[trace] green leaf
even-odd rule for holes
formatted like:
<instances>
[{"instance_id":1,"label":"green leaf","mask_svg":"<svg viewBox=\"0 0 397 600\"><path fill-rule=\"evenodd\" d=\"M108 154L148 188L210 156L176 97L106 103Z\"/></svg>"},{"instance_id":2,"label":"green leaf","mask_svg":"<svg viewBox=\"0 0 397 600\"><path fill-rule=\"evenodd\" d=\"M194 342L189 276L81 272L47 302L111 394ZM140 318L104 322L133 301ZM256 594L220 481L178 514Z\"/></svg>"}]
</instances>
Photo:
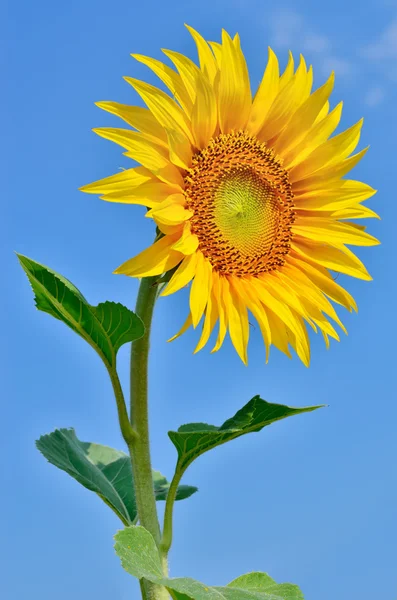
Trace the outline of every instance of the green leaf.
<instances>
[{"instance_id":1,"label":"green leaf","mask_svg":"<svg viewBox=\"0 0 397 600\"><path fill-rule=\"evenodd\" d=\"M227 587L236 588L253 591L264 592L281 596L285 600L304 600L304 596L300 589L296 585L287 583L281 584L277 584L268 574L260 572L253 572L241 576L229 583Z\"/></svg>"},{"instance_id":2,"label":"green leaf","mask_svg":"<svg viewBox=\"0 0 397 600\"><path fill-rule=\"evenodd\" d=\"M152 471L156 500L161 501L166 500L168 493L170 483L160 472L156 471ZM179 485L177 491L176 500L181 500L185 499L189 497L199 490L198 488L193 486L187 485Z\"/></svg>"},{"instance_id":3,"label":"green leaf","mask_svg":"<svg viewBox=\"0 0 397 600\"><path fill-rule=\"evenodd\" d=\"M65 323L88 342L98 353L107 366L111 367L115 366L117 350L124 344L138 339L144 335L144 325L137 315L121 304L107 301L95 307L90 305L81 293L71 282L47 267L38 263L27 257L17 254L18 258L22 267L25 271L35 294L35 301L38 309L46 312Z\"/></svg>"},{"instance_id":4,"label":"green leaf","mask_svg":"<svg viewBox=\"0 0 397 600\"><path fill-rule=\"evenodd\" d=\"M151 534L145 528L132 526L118 532L115 537L115 550L121 561L123 568L129 573L139 579L143 578L168 589L175 600L184 600L188 599L197 600L302 600L303 596L298 587L290 584L277 584L267 575L263 573L252 573L238 578L225 587L210 587L190 578L168 578L163 575L158 550Z\"/></svg>"},{"instance_id":5,"label":"green leaf","mask_svg":"<svg viewBox=\"0 0 397 600\"><path fill-rule=\"evenodd\" d=\"M132 470L130 457L125 453L103 445L81 441L77 438L74 429L61 429L40 437L36 443L37 447L49 462L70 475L86 488L96 493L117 515L125 525L133 524L137 516ZM168 492L169 482L161 473L153 470L153 482L157 501L165 500ZM180 486L177 497L178 500L185 499L197 491L197 487L189 486Z\"/></svg>"},{"instance_id":6,"label":"green leaf","mask_svg":"<svg viewBox=\"0 0 397 600\"><path fill-rule=\"evenodd\" d=\"M183 472L196 458L211 449L248 433L257 432L276 421L295 415L313 411L321 406L315 406L299 408L294 408L283 405L269 403L259 397L255 396L240 410L231 418L226 421L219 427L202 423L193 423L181 426L177 431L170 431L168 434L178 453L178 462L177 469Z\"/></svg>"}]
</instances>

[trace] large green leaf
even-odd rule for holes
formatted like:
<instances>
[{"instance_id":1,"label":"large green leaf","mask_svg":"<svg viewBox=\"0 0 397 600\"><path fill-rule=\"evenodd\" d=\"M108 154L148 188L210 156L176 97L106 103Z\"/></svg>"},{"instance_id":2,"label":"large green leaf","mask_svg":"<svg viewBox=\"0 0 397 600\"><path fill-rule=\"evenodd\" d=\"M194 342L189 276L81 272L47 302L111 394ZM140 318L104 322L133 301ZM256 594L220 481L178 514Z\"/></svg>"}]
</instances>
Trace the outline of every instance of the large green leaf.
<instances>
[{"instance_id":1,"label":"large green leaf","mask_svg":"<svg viewBox=\"0 0 397 600\"><path fill-rule=\"evenodd\" d=\"M238 578L225 587L210 587L190 578L168 578L163 575L158 551L152 536L145 528L132 526L118 532L115 537L115 550L121 561L123 568L129 573L139 579L143 578L168 589L175 600L183 600L187 599L198 600L303 600L303 595L297 586L290 584L276 584L270 577L263 573L253 573Z\"/></svg>"},{"instance_id":2,"label":"large green leaf","mask_svg":"<svg viewBox=\"0 0 397 600\"><path fill-rule=\"evenodd\" d=\"M178 453L178 469L183 472L197 457L209 450L248 433L257 432L276 421L292 416L312 411L321 407L317 406L294 408L283 405L270 403L262 400L259 396L255 396L240 410L231 418L226 421L220 426L215 426L202 423L193 423L181 426L177 431L170 431L168 434Z\"/></svg>"},{"instance_id":3,"label":"large green leaf","mask_svg":"<svg viewBox=\"0 0 397 600\"><path fill-rule=\"evenodd\" d=\"M37 447L49 462L70 475L86 488L96 493L119 517L125 525L134 523L137 516L132 470L130 457L125 453L103 445L81 441L77 438L74 429L61 429L40 437L36 443ZM168 492L169 482L161 473L153 470L153 483L157 500L165 500ZM177 500L185 499L197 491L196 487L186 485L178 487Z\"/></svg>"},{"instance_id":4,"label":"large green leaf","mask_svg":"<svg viewBox=\"0 0 397 600\"><path fill-rule=\"evenodd\" d=\"M133 312L121 304L107 301L95 307L90 305L78 289L69 281L49 268L22 255L17 255L21 265L28 277L35 295L35 301L38 309L48 313L65 323L88 342L98 353L108 366L114 367L118 349L124 344L140 338L144 333L144 327L140 318Z\"/></svg>"}]
</instances>

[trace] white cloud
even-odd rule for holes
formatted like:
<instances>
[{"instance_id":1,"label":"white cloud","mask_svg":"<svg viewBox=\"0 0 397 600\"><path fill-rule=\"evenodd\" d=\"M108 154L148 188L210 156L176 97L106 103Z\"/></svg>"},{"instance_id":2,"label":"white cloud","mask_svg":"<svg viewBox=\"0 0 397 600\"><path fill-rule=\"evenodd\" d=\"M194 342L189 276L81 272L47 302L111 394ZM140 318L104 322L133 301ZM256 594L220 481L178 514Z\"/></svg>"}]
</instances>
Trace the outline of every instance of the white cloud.
<instances>
[{"instance_id":1,"label":"white cloud","mask_svg":"<svg viewBox=\"0 0 397 600\"><path fill-rule=\"evenodd\" d=\"M372 107L374 107L380 104L384 100L385 96L385 91L382 87L378 86L376 86L370 89L369 89L367 93L364 98L364 102L367 106Z\"/></svg>"},{"instance_id":2,"label":"white cloud","mask_svg":"<svg viewBox=\"0 0 397 600\"><path fill-rule=\"evenodd\" d=\"M335 56L327 56L324 60L322 66L322 70L324 75L330 75L331 71L335 71L336 78L337 76L344 77L352 76L353 70L352 63L344 59L339 58Z\"/></svg>"},{"instance_id":3,"label":"white cloud","mask_svg":"<svg viewBox=\"0 0 397 600\"><path fill-rule=\"evenodd\" d=\"M372 60L397 59L397 18L389 24L376 41L362 49L362 54Z\"/></svg>"},{"instance_id":4,"label":"white cloud","mask_svg":"<svg viewBox=\"0 0 397 600\"><path fill-rule=\"evenodd\" d=\"M307 24L301 15L295 11L280 10L272 15L269 22L271 33L271 41L274 46L280 48L296 49L306 53L313 58L313 54L317 54L319 59L322 60L322 71L327 77L333 69L337 76L344 77L351 76L355 69L352 63L333 54L331 42L328 37L320 32L312 30Z\"/></svg>"},{"instance_id":5,"label":"white cloud","mask_svg":"<svg viewBox=\"0 0 397 600\"><path fill-rule=\"evenodd\" d=\"M389 21L389 24L380 33L377 38L359 51L360 55L368 60L377 71L377 76L381 73L385 79L393 84L397 84L397 17ZM375 106L382 102L385 96L385 91L381 88L375 86L368 91L365 101L368 106Z\"/></svg>"},{"instance_id":6,"label":"white cloud","mask_svg":"<svg viewBox=\"0 0 397 600\"><path fill-rule=\"evenodd\" d=\"M270 23L272 34L271 39L274 46L290 48L294 43L298 36L302 35L303 23L303 18L297 13L293 11L284 11L276 13L272 17Z\"/></svg>"},{"instance_id":7,"label":"white cloud","mask_svg":"<svg viewBox=\"0 0 397 600\"><path fill-rule=\"evenodd\" d=\"M326 36L312 33L308 33L304 39L303 46L306 51L320 53L325 52L329 50L331 46L329 39Z\"/></svg>"},{"instance_id":8,"label":"white cloud","mask_svg":"<svg viewBox=\"0 0 397 600\"><path fill-rule=\"evenodd\" d=\"M289 48L299 45L301 49L309 52L320 53L328 51L331 45L329 40L326 36L310 30L305 23L303 17L295 11L287 11L285 10L274 13L270 20L271 36L271 40L274 45L281 48Z\"/></svg>"}]
</instances>

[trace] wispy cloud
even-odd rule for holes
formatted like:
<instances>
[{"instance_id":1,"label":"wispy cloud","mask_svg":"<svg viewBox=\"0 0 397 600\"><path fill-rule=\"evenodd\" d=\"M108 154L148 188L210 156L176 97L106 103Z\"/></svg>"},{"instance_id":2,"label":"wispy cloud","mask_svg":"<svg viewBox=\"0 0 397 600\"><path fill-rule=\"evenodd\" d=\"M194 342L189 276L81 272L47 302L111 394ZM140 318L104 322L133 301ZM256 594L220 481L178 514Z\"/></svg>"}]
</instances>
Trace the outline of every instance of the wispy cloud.
<instances>
[{"instance_id":1,"label":"wispy cloud","mask_svg":"<svg viewBox=\"0 0 397 600\"><path fill-rule=\"evenodd\" d=\"M339 76L347 77L353 75L353 67L351 62L347 60L339 58L335 56L330 55L330 56L325 57L322 66L322 70L324 75L329 75L330 72L333 71Z\"/></svg>"},{"instance_id":2,"label":"wispy cloud","mask_svg":"<svg viewBox=\"0 0 397 600\"><path fill-rule=\"evenodd\" d=\"M377 79L383 81L386 86L388 82L393 84L397 84L397 17L395 17L383 29L374 40L359 50L360 57L368 59L368 66L372 65L375 70L376 68ZM381 85L375 85L369 89L364 99L365 104L370 107L378 106L385 99L386 93L385 88Z\"/></svg>"},{"instance_id":3,"label":"wispy cloud","mask_svg":"<svg viewBox=\"0 0 397 600\"><path fill-rule=\"evenodd\" d=\"M321 32L313 30L307 23L300 13L294 10L281 10L274 13L271 17L269 22L271 31L271 43L276 47L281 48L292 49L298 47L300 51L310 54L309 56L317 55L317 59L321 64L321 69L325 75L329 75L332 70L335 70L336 74L342 77L352 76L355 69L353 64L344 58L338 57L332 46L331 40Z\"/></svg>"},{"instance_id":4,"label":"wispy cloud","mask_svg":"<svg viewBox=\"0 0 397 600\"><path fill-rule=\"evenodd\" d=\"M386 27L377 40L376 40L362 49L362 55L374 61L393 59L392 60L397 58L397 19L395 19Z\"/></svg>"},{"instance_id":5,"label":"wispy cloud","mask_svg":"<svg viewBox=\"0 0 397 600\"><path fill-rule=\"evenodd\" d=\"M377 106L382 103L385 97L385 91L381 86L376 86L370 89L369 89L367 93L364 98L364 103L371 108Z\"/></svg>"},{"instance_id":6,"label":"wispy cloud","mask_svg":"<svg viewBox=\"0 0 397 600\"><path fill-rule=\"evenodd\" d=\"M304 39L303 44L304 50L310 52L321 53L326 52L330 50L331 46L330 40L326 36L313 33L308 33Z\"/></svg>"},{"instance_id":7,"label":"wispy cloud","mask_svg":"<svg viewBox=\"0 0 397 600\"><path fill-rule=\"evenodd\" d=\"M301 15L294 11L281 11L272 15L270 20L271 34L271 41L273 45L280 47L289 48L294 45L297 38L301 36L304 25L303 19Z\"/></svg>"}]
</instances>

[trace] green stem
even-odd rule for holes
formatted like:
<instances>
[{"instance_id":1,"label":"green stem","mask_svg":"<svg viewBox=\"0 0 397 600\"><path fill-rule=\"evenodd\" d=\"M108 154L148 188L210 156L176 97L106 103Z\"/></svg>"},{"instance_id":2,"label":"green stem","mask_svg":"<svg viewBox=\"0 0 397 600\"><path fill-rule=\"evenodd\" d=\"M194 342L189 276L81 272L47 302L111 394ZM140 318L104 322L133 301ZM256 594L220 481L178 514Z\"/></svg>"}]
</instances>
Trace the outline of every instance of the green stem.
<instances>
[{"instance_id":1,"label":"green stem","mask_svg":"<svg viewBox=\"0 0 397 600\"><path fill-rule=\"evenodd\" d=\"M136 434L136 438L129 445L134 478L137 509L140 524L150 532L159 548L161 536L153 484L150 451L148 419L148 360L151 325L157 289L156 283L159 279L155 277L149 277L141 279L136 305L135 312L141 319L145 327L145 333L143 337L132 343L131 352L130 385L131 401L130 414L132 427ZM169 595L165 588L144 581L145 590L148 600L158 600L169 599Z\"/></svg>"},{"instance_id":2,"label":"green stem","mask_svg":"<svg viewBox=\"0 0 397 600\"><path fill-rule=\"evenodd\" d=\"M132 343L131 352L130 386L131 398L131 423L138 436L130 447L132 455L138 515L140 523L151 533L158 545L160 540L160 529L158 521L152 474L150 455L148 419L148 360L150 332L156 292L156 287L152 278L143 278L141 282L138 294L135 312L143 321L145 328L145 333L143 337Z\"/></svg>"},{"instance_id":3,"label":"green stem","mask_svg":"<svg viewBox=\"0 0 397 600\"><path fill-rule=\"evenodd\" d=\"M177 468L169 488L167 496L164 517L163 533L160 545L160 548L163 555L166 558L172 543L173 529L173 508L176 497L178 486L183 474L184 473Z\"/></svg>"},{"instance_id":4,"label":"green stem","mask_svg":"<svg viewBox=\"0 0 397 600\"><path fill-rule=\"evenodd\" d=\"M108 371L112 384L117 406L118 416L121 433L128 447L133 444L137 436L137 435L130 422L127 410L123 392L117 372L115 367L113 368L109 368Z\"/></svg>"},{"instance_id":5,"label":"green stem","mask_svg":"<svg viewBox=\"0 0 397 600\"><path fill-rule=\"evenodd\" d=\"M141 594L142 600L147 600L148 598L146 591L146 587L145 580L141 580L143 579L139 580L140 587L141 591Z\"/></svg>"}]
</instances>

